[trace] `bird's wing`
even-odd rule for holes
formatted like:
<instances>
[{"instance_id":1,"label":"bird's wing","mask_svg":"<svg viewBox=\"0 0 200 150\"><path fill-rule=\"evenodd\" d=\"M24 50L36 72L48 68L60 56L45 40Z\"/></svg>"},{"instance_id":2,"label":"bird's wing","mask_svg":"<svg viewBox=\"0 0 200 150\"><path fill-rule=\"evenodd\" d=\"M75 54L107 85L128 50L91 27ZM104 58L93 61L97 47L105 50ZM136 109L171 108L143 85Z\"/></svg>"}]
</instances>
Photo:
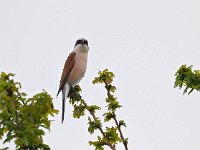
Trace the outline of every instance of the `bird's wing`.
<instances>
[{"instance_id":1,"label":"bird's wing","mask_svg":"<svg viewBox=\"0 0 200 150\"><path fill-rule=\"evenodd\" d=\"M63 88L69 76L69 75L75 64L75 57L76 53L75 52L71 52L68 57L65 63L62 74L60 81L60 84L59 89L57 95L58 96L60 92Z\"/></svg>"}]
</instances>

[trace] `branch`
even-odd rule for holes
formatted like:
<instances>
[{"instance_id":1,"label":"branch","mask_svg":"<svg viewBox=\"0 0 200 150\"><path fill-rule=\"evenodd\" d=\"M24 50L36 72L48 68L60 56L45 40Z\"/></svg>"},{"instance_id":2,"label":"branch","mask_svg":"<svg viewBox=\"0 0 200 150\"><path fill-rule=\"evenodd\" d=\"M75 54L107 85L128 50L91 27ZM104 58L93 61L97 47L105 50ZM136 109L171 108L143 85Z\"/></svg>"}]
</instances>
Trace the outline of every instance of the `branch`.
<instances>
[{"instance_id":1,"label":"branch","mask_svg":"<svg viewBox=\"0 0 200 150\"><path fill-rule=\"evenodd\" d=\"M118 123L115 111L112 111L113 114L112 117L114 120L120 134L120 137L122 141L125 148L125 150L129 150L128 149L127 143L128 145L127 139L125 139L121 130L121 126L119 122ZM112 97L111 92L109 89L109 84L107 83L105 83L105 87L107 91L107 95L109 99L110 98Z\"/></svg>"},{"instance_id":2,"label":"branch","mask_svg":"<svg viewBox=\"0 0 200 150\"><path fill-rule=\"evenodd\" d=\"M87 104L83 99L83 103L86 109L91 115L96 123L97 119L98 120L94 113L94 111L90 111L92 110L88 109L88 105ZM116 150L115 145L111 144L108 140L106 143L112 150ZM107 138L104 131L103 130L101 126L98 127L98 128L101 133L106 140Z\"/></svg>"},{"instance_id":3,"label":"branch","mask_svg":"<svg viewBox=\"0 0 200 150\"><path fill-rule=\"evenodd\" d=\"M101 123L99 123L99 120L97 116L96 118L95 112L95 108L93 109L92 110L90 105L89 107L86 102L84 102L86 101L82 99L80 93L77 93L80 91L75 91L78 89L74 89L72 86L70 90L71 90L71 91L69 95L69 96L71 100L72 105L75 107L78 107L74 104L77 102L81 102L80 103L79 107L82 103L83 104L85 109L89 112L92 117L95 123L96 122L98 125L96 127L101 133L104 139L106 139L106 142L104 144L108 146L113 150L116 150L115 145L115 144L110 143L109 140L106 135L104 131L103 130ZM81 116L77 115L79 116L73 116L78 118Z\"/></svg>"},{"instance_id":4,"label":"branch","mask_svg":"<svg viewBox=\"0 0 200 150\"><path fill-rule=\"evenodd\" d=\"M121 125L126 126L126 125L123 120L118 121L117 118L115 111L119 108L121 107L121 106L117 100L110 92L114 93L116 89L116 87L111 84L113 80L114 76L114 74L106 69L103 72L99 71L99 77L95 77L94 81L93 79L93 84L100 83L106 84L105 85L105 87L107 91L107 96L106 100L108 112L107 112L103 114L104 118L104 122L102 123L109 122L112 118L114 121L114 126L108 127L107 126L105 131L103 130L101 120L95 115L95 111L100 109L101 108L95 105L89 105L82 99L81 98L80 93L81 89L79 86L75 86L75 87L70 89L69 98L70 98L70 102L73 106L74 108L73 113L73 117L76 118L80 118L80 117L85 115L85 109L89 112L92 117L92 120L89 116L88 119L88 126L89 124L88 130L90 134L93 134L95 130L99 130L103 137L99 136L97 137L98 141L89 141L89 144L94 146L95 148L96 149L103 150L103 146L108 145L112 150L116 150L116 144L119 142L123 142L123 144L125 148L125 150L128 150L128 139L124 138L124 136L121 129Z\"/></svg>"}]
</instances>

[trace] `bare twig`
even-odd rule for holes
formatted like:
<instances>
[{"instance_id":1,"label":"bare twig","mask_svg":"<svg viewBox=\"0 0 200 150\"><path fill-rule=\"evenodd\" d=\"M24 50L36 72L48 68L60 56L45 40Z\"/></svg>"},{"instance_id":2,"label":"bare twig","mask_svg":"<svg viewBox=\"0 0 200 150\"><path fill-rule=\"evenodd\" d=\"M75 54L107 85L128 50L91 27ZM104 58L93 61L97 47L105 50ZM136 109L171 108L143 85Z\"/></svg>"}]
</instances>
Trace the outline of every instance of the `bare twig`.
<instances>
[{"instance_id":1,"label":"bare twig","mask_svg":"<svg viewBox=\"0 0 200 150\"><path fill-rule=\"evenodd\" d=\"M122 140L123 144L125 148L125 150L128 150L127 142L126 141L121 130L121 127L118 122L116 118L116 117L115 113L112 114L114 114L113 118L117 127L120 134L120 136Z\"/></svg>"}]
</instances>

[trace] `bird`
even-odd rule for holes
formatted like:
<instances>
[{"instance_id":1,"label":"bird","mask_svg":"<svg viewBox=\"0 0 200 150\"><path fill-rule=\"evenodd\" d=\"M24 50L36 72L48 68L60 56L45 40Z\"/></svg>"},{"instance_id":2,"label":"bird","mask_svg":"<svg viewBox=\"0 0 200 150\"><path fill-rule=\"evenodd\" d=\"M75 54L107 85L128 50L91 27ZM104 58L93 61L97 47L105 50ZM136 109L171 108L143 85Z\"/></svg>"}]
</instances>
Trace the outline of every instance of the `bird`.
<instances>
[{"instance_id":1,"label":"bird","mask_svg":"<svg viewBox=\"0 0 200 150\"><path fill-rule=\"evenodd\" d=\"M81 81L85 74L87 66L88 52L89 51L88 42L86 39L82 38L79 38L75 43L74 49L73 50L69 55L66 60L62 73L60 81L59 90L58 88L57 97L62 90L62 124L64 120L65 108L65 100L67 99L70 89L73 88Z\"/></svg>"}]
</instances>

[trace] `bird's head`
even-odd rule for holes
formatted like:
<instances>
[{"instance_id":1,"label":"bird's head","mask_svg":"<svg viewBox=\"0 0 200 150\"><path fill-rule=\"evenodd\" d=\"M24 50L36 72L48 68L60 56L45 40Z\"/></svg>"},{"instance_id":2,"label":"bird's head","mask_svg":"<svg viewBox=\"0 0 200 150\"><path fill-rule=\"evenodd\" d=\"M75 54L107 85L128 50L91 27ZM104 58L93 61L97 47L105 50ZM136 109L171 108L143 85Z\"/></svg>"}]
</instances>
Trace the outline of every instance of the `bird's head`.
<instances>
[{"instance_id":1,"label":"bird's head","mask_svg":"<svg viewBox=\"0 0 200 150\"><path fill-rule=\"evenodd\" d=\"M84 45L84 44L88 46L88 41L86 39L82 38L80 40L79 38L76 42L74 47L75 47L79 44Z\"/></svg>"}]
</instances>

